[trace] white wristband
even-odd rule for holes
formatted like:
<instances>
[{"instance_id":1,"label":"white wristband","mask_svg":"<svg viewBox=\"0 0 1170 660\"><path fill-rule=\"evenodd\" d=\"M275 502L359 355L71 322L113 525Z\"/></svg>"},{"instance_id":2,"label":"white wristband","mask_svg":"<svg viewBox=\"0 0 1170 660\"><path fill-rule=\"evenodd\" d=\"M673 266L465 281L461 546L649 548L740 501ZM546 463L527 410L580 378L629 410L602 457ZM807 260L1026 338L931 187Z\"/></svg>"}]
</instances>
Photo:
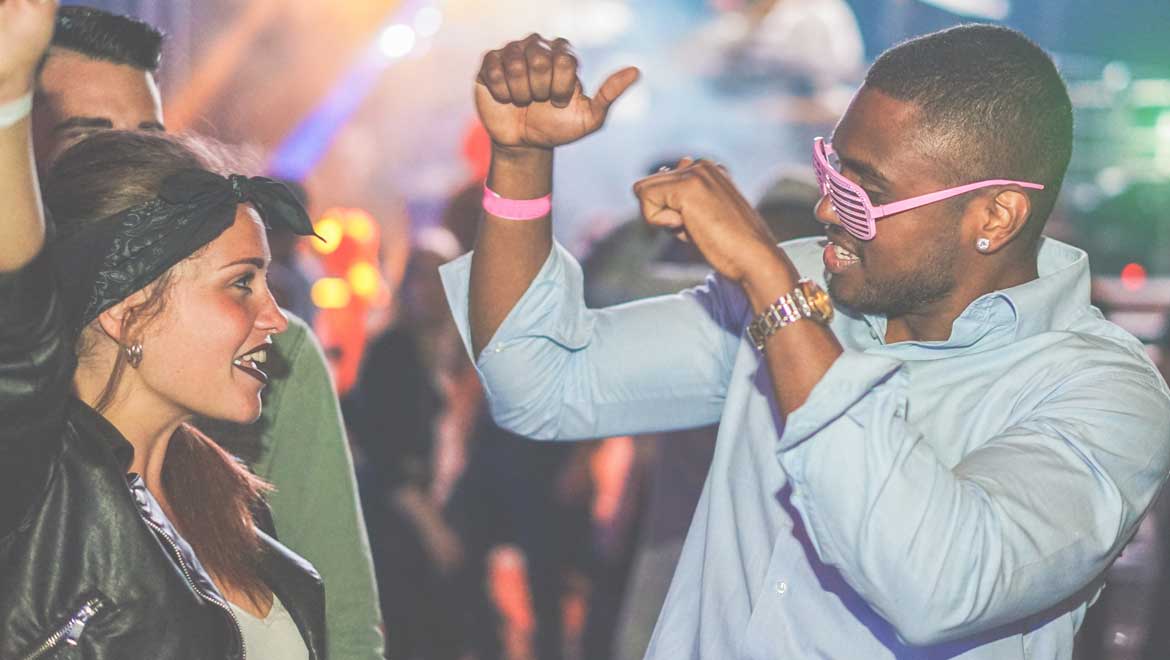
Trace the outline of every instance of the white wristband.
<instances>
[{"instance_id":1,"label":"white wristband","mask_svg":"<svg viewBox=\"0 0 1170 660\"><path fill-rule=\"evenodd\" d=\"M17 99L0 105L0 129L9 127L17 123L30 114L33 103L33 93L31 91Z\"/></svg>"}]
</instances>

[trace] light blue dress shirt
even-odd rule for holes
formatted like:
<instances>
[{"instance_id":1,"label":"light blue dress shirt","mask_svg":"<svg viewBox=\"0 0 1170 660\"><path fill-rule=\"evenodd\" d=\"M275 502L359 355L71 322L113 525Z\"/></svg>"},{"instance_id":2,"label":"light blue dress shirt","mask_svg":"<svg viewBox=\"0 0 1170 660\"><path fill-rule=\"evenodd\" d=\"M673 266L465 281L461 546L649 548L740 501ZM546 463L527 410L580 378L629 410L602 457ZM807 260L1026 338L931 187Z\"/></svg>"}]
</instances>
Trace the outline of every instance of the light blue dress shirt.
<instances>
[{"instance_id":1,"label":"light blue dress shirt","mask_svg":"<svg viewBox=\"0 0 1170 660\"><path fill-rule=\"evenodd\" d=\"M953 658L997 660L1071 658L1074 635L1099 588L1102 573L1129 539L1166 476L1170 460L1170 393L1137 340L1105 319L1090 305L1088 257L1080 250L1046 238L1039 255L1039 279L977 298L955 322L948 341L884 343L885 318L836 314L831 326L846 350L785 425L773 403L769 371L743 333L753 314L739 286L715 276L694 290L600 310L584 308L580 267L559 244L477 361L492 413L502 427L537 439L579 439L721 424L713 463L647 656L656 660ZM442 268L444 284L461 334L468 341L468 255ZM816 238L783 245L801 273L823 282L822 249Z\"/></svg>"}]
</instances>

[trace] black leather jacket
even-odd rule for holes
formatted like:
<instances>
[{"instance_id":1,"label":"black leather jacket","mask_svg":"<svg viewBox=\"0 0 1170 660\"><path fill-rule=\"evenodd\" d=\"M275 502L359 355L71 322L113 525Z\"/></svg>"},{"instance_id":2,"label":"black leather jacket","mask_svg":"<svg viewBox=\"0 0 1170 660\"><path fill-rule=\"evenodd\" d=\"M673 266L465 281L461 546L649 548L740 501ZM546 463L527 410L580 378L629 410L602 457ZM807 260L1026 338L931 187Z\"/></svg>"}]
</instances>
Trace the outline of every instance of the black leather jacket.
<instances>
[{"instance_id":1,"label":"black leather jacket","mask_svg":"<svg viewBox=\"0 0 1170 660\"><path fill-rule=\"evenodd\" d=\"M74 363L64 335L51 276L42 259L16 273L0 274L0 660L89 657L96 660L165 659L245 659L237 621L190 548L177 533L138 476L125 474L134 453L130 444L104 418L69 394ZM267 551L260 571L295 621L314 660L325 659L324 593L321 580L311 566L265 533L260 534Z\"/></svg>"}]
</instances>

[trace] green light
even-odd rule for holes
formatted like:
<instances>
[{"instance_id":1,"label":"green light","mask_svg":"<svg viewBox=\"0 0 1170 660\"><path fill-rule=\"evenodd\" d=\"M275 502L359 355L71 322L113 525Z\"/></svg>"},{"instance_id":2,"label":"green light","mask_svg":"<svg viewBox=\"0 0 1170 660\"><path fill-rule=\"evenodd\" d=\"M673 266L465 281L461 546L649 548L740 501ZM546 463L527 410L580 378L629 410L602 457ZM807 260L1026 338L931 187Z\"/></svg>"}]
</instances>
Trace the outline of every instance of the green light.
<instances>
[{"instance_id":1,"label":"green light","mask_svg":"<svg viewBox=\"0 0 1170 660\"><path fill-rule=\"evenodd\" d=\"M1170 110L1163 110L1158 116L1155 125L1154 167L1158 173L1170 177Z\"/></svg>"}]
</instances>

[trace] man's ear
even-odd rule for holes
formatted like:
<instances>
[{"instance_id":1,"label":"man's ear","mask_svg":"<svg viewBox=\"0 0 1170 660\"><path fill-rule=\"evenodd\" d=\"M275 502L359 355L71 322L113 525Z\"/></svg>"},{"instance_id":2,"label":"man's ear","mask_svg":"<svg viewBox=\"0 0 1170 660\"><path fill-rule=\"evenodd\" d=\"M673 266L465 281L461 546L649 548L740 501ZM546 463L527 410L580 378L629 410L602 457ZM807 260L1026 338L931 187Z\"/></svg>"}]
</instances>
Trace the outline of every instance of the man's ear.
<instances>
[{"instance_id":1,"label":"man's ear","mask_svg":"<svg viewBox=\"0 0 1170 660\"><path fill-rule=\"evenodd\" d=\"M993 253L1007 245L1024 229L1031 215L1031 200L1027 194L1015 188L1005 188L983 201L979 201L978 221L975 228L975 235L971 240L971 246L977 239L987 239L990 246L981 252Z\"/></svg>"},{"instance_id":2,"label":"man's ear","mask_svg":"<svg viewBox=\"0 0 1170 660\"><path fill-rule=\"evenodd\" d=\"M147 296L146 290L140 290L111 306L99 314L97 318L99 324L104 333L119 345L125 345L126 324L130 319L130 311L146 302Z\"/></svg>"}]
</instances>

